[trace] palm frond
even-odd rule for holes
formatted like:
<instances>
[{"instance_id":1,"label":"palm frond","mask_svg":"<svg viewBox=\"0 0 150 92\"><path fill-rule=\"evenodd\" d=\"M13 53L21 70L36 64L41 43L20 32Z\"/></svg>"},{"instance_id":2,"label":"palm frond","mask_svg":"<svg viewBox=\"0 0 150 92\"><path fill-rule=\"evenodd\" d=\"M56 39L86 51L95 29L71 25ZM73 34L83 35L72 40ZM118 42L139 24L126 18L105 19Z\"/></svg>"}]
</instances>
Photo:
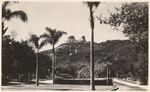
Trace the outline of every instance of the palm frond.
<instances>
[{"instance_id":1,"label":"palm frond","mask_svg":"<svg viewBox=\"0 0 150 92\"><path fill-rule=\"evenodd\" d=\"M2 8L6 8L6 6L12 3L18 3L18 1L4 1L2 5Z\"/></svg>"},{"instance_id":2,"label":"palm frond","mask_svg":"<svg viewBox=\"0 0 150 92\"><path fill-rule=\"evenodd\" d=\"M57 32L54 37L53 40L54 38L54 44L55 44L60 40L58 39L62 37L62 36L61 32Z\"/></svg>"},{"instance_id":3,"label":"palm frond","mask_svg":"<svg viewBox=\"0 0 150 92\"><path fill-rule=\"evenodd\" d=\"M49 34L45 33L39 37L42 38L50 38L51 36Z\"/></svg>"},{"instance_id":4,"label":"palm frond","mask_svg":"<svg viewBox=\"0 0 150 92\"><path fill-rule=\"evenodd\" d=\"M4 35L9 27L5 28L2 32L2 37Z\"/></svg>"},{"instance_id":5,"label":"palm frond","mask_svg":"<svg viewBox=\"0 0 150 92\"><path fill-rule=\"evenodd\" d=\"M67 32L61 31L59 31L63 34L61 35L67 34Z\"/></svg>"},{"instance_id":6,"label":"palm frond","mask_svg":"<svg viewBox=\"0 0 150 92\"><path fill-rule=\"evenodd\" d=\"M96 7L97 8L99 6L100 2L83 2L83 4L87 5L89 7Z\"/></svg>"},{"instance_id":7,"label":"palm frond","mask_svg":"<svg viewBox=\"0 0 150 92\"><path fill-rule=\"evenodd\" d=\"M84 5L87 5L87 7L91 7L92 4L89 2L83 2Z\"/></svg>"},{"instance_id":8,"label":"palm frond","mask_svg":"<svg viewBox=\"0 0 150 92\"><path fill-rule=\"evenodd\" d=\"M9 1L5 1L2 5L2 9L6 9L6 6L11 2Z\"/></svg>"},{"instance_id":9,"label":"palm frond","mask_svg":"<svg viewBox=\"0 0 150 92\"><path fill-rule=\"evenodd\" d=\"M10 9L5 8L8 7L6 6L12 3L19 3L16 1L5 1L4 3L3 1L2 8L2 18L6 18L8 21L10 18L11 13Z\"/></svg>"},{"instance_id":10,"label":"palm frond","mask_svg":"<svg viewBox=\"0 0 150 92\"><path fill-rule=\"evenodd\" d=\"M62 31L58 31L55 33L54 40L54 44L56 44L62 36L63 35L68 33Z\"/></svg>"},{"instance_id":11,"label":"palm frond","mask_svg":"<svg viewBox=\"0 0 150 92\"><path fill-rule=\"evenodd\" d=\"M47 27L45 28L48 33L51 37L54 37L54 35L56 32L55 28L54 30L48 27Z\"/></svg>"},{"instance_id":12,"label":"palm frond","mask_svg":"<svg viewBox=\"0 0 150 92\"><path fill-rule=\"evenodd\" d=\"M17 17L18 18L19 17L23 22L27 22L28 20L27 15L24 11L20 10L21 11L16 11L12 12L10 17Z\"/></svg>"},{"instance_id":13,"label":"palm frond","mask_svg":"<svg viewBox=\"0 0 150 92\"><path fill-rule=\"evenodd\" d=\"M49 37L51 38L48 38L44 39L47 44L50 43L48 44L53 44L54 42L53 38Z\"/></svg>"},{"instance_id":14,"label":"palm frond","mask_svg":"<svg viewBox=\"0 0 150 92\"><path fill-rule=\"evenodd\" d=\"M46 29L47 33L45 33L39 37L44 38L46 38L45 41L46 39L48 43L55 45L59 40L61 38L63 34L68 34L66 32L62 31L57 31L56 29L52 29L48 27L44 28Z\"/></svg>"},{"instance_id":15,"label":"palm frond","mask_svg":"<svg viewBox=\"0 0 150 92\"><path fill-rule=\"evenodd\" d=\"M45 45L49 43L45 40L44 40L40 43L39 48L40 49Z\"/></svg>"},{"instance_id":16,"label":"palm frond","mask_svg":"<svg viewBox=\"0 0 150 92\"><path fill-rule=\"evenodd\" d=\"M32 34L30 39L28 40L33 43L36 48L38 48L39 44L38 45L39 37L37 35L33 34Z\"/></svg>"},{"instance_id":17,"label":"palm frond","mask_svg":"<svg viewBox=\"0 0 150 92\"><path fill-rule=\"evenodd\" d=\"M7 26L6 29L3 21L2 24L2 36L5 34L8 28Z\"/></svg>"},{"instance_id":18,"label":"palm frond","mask_svg":"<svg viewBox=\"0 0 150 92\"><path fill-rule=\"evenodd\" d=\"M11 10L10 9L6 9L6 11L5 9L3 13L2 11L2 18L7 19L5 20L10 20L11 12Z\"/></svg>"},{"instance_id":19,"label":"palm frond","mask_svg":"<svg viewBox=\"0 0 150 92\"><path fill-rule=\"evenodd\" d=\"M99 6L100 2L93 2L93 5L97 8Z\"/></svg>"}]
</instances>

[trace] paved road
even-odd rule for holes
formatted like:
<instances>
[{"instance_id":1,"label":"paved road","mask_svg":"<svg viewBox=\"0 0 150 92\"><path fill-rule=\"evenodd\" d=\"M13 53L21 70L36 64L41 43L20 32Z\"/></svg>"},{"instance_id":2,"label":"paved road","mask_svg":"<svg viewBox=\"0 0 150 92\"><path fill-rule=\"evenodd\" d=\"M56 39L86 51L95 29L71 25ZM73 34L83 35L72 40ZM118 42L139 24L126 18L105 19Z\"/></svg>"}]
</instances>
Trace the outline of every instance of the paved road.
<instances>
[{"instance_id":1,"label":"paved road","mask_svg":"<svg viewBox=\"0 0 150 92\"><path fill-rule=\"evenodd\" d=\"M52 81L47 80L49 81L40 81L40 83L38 87L36 86L34 85L36 84L31 84L27 85L18 83L12 83L11 85L7 86L2 86L2 90L7 91L19 91L17 90L21 91L19 90L28 91L34 91L32 90L36 91L43 90L60 91L90 91L90 86L88 85L68 85L58 84L54 84L54 85L50 83ZM114 88L113 86L96 86L96 91L106 91L110 90Z\"/></svg>"},{"instance_id":2,"label":"paved road","mask_svg":"<svg viewBox=\"0 0 150 92\"><path fill-rule=\"evenodd\" d=\"M35 86L19 86L21 87L17 86L11 87L13 86L9 87L2 87L2 91L21 91L19 90L28 91L35 91L44 90L59 91L90 91L90 86L88 85L53 85L41 86L41 85L37 87ZM96 86L96 91L107 91L113 88L112 86Z\"/></svg>"},{"instance_id":3,"label":"paved road","mask_svg":"<svg viewBox=\"0 0 150 92\"><path fill-rule=\"evenodd\" d=\"M146 89L138 87L138 86L127 85L122 83L116 82L114 82L114 85L116 85L120 88L116 91L148 91Z\"/></svg>"},{"instance_id":4,"label":"paved road","mask_svg":"<svg viewBox=\"0 0 150 92\"><path fill-rule=\"evenodd\" d=\"M49 81L40 81L40 83L38 87L33 84L26 85L22 84L17 85L17 83L15 86L15 83L11 83L13 84L9 86L2 86L2 90L8 91L12 90L10 91L14 90L15 91L22 90L26 91L29 90L34 91L32 90L36 91L41 90L45 90L60 91L90 91L90 86L88 85L70 85L54 84L54 85L50 83L52 81L47 80ZM119 80L117 81L116 79L114 82L114 85L116 85L120 88L119 89L115 91L148 91L144 88L139 87L136 85L132 85L129 83L124 82ZM113 86L96 86L96 91L106 91L116 88Z\"/></svg>"}]
</instances>

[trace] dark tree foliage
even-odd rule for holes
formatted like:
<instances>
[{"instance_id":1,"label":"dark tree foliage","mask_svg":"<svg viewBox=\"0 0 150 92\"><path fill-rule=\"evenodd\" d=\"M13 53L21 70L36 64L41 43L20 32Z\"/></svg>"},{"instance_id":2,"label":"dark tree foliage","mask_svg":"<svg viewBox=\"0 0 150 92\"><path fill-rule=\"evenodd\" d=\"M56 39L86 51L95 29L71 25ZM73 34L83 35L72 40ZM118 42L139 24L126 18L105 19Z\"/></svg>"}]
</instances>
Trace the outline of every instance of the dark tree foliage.
<instances>
[{"instance_id":1,"label":"dark tree foliage","mask_svg":"<svg viewBox=\"0 0 150 92\"><path fill-rule=\"evenodd\" d=\"M46 78L46 76L50 76L50 71L52 71L52 66L51 68L52 64L52 61L49 55L43 54L44 53L39 53L39 77L42 78Z\"/></svg>"},{"instance_id":2,"label":"dark tree foliage","mask_svg":"<svg viewBox=\"0 0 150 92\"><path fill-rule=\"evenodd\" d=\"M23 41L21 42L15 42L14 45L14 53L13 51L14 57L15 59L22 62L23 67L23 71L21 71L25 73L26 72L31 72L31 73L35 72L35 54L33 50L31 49L33 48L28 46L28 42L27 41Z\"/></svg>"},{"instance_id":3,"label":"dark tree foliage","mask_svg":"<svg viewBox=\"0 0 150 92\"><path fill-rule=\"evenodd\" d=\"M131 3L124 3L121 8L116 8L118 12L119 13L112 13L110 17L108 19L104 20L104 21L99 18L101 23L105 23L110 25L116 28L120 26L122 26L124 28L123 33L126 34L124 35L128 37L133 41L137 43L135 44L138 44L140 48L144 50L146 53L148 50L148 3L146 2L133 2Z\"/></svg>"},{"instance_id":4,"label":"dark tree foliage","mask_svg":"<svg viewBox=\"0 0 150 92\"><path fill-rule=\"evenodd\" d=\"M15 75L14 73L18 74L21 73L25 74L30 73L34 73L35 71L35 56L34 52L31 47L28 46L28 42L26 41L24 41L18 42L11 39L10 40L10 36L4 36L3 40L2 41L2 74L9 76L8 75L14 76Z\"/></svg>"},{"instance_id":5,"label":"dark tree foliage","mask_svg":"<svg viewBox=\"0 0 150 92\"><path fill-rule=\"evenodd\" d=\"M147 81L148 80L147 76L148 76L148 40L148 4L147 2L134 2L130 3L124 3L121 8L117 8L115 9L119 12L117 13L111 13L111 16L107 19L103 20L100 18L99 17L100 23L103 23L108 24L117 29L119 27L123 27L123 32L134 44L132 45L133 49L127 52L130 53L130 60L124 65L127 65L124 69L129 69L127 68L131 67L130 71L131 73L130 75L133 77L137 77L141 80L142 84L147 84L146 80ZM131 52L135 52L133 53L131 55ZM124 72L125 73L129 71ZM120 61L119 63L121 63ZM123 69L123 67L121 68ZM122 70L124 71L126 70ZM142 71L142 75L141 73Z\"/></svg>"},{"instance_id":6,"label":"dark tree foliage","mask_svg":"<svg viewBox=\"0 0 150 92\"><path fill-rule=\"evenodd\" d=\"M12 53L11 46L9 44L11 41L10 36L5 36L3 40L2 41L2 73L8 75L10 73L11 69L12 58L11 57Z\"/></svg>"}]
</instances>

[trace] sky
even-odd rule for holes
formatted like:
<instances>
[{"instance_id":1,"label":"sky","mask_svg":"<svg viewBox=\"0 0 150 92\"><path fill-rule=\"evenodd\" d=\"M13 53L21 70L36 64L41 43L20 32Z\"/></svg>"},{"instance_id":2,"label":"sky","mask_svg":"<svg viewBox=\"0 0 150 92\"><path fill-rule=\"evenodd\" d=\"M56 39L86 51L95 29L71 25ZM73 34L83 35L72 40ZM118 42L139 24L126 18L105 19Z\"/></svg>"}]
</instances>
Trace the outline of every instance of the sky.
<instances>
[{"instance_id":1,"label":"sky","mask_svg":"<svg viewBox=\"0 0 150 92\"><path fill-rule=\"evenodd\" d=\"M88 7L81 2L20 2L17 4L12 4L7 7L13 11L18 10L22 10L27 14L28 18L28 22L26 23L22 22L21 20L16 18L12 18L11 20L6 22L5 25L9 27L9 28L6 34L11 34L14 29L16 33L17 34L14 40L20 41L21 39L26 40L28 40L30 36L30 34L37 34L38 36L46 32L45 28L48 27L54 29L63 31L67 32L67 35L63 35L59 42L56 45L56 47L63 43L65 43L67 39L70 35L72 35L77 39L75 40L80 40L82 36L85 36L87 41L90 41L90 37L91 31L89 20L89 11ZM94 41L98 43L107 41L108 40L121 40L128 39L128 38L124 36L120 28L120 31L116 31L112 29L109 25L100 24L98 20L96 18L95 20L94 39ZM96 17L102 14L103 17L108 17L110 16L110 12L109 14L108 9L112 12L116 12L114 7L121 7L121 4L123 3L117 2L118 3L112 2L108 2L106 3L102 2L97 9L93 9L95 10L94 15ZM53 48L49 45L42 47L41 51L44 50L50 49Z\"/></svg>"}]
</instances>

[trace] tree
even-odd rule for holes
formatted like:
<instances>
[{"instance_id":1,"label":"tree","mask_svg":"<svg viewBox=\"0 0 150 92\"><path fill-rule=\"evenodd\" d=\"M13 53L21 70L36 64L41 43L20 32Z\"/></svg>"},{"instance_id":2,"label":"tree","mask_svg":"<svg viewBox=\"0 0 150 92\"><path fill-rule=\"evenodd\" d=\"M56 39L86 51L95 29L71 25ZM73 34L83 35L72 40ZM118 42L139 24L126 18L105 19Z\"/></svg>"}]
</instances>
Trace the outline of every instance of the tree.
<instances>
[{"instance_id":1,"label":"tree","mask_svg":"<svg viewBox=\"0 0 150 92\"><path fill-rule=\"evenodd\" d=\"M5 34L8 28L9 27L5 28L4 24L5 20L9 20L13 17L17 17L18 18L19 17L23 22L27 22L28 18L27 19L27 14L23 11L21 10L17 11L13 11L13 12L9 9L6 7L12 2L8 1L5 1L2 5L2 36ZM17 3L19 2L15 2L13 3Z\"/></svg>"},{"instance_id":2,"label":"tree","mask_svg":"<svg viewBox=\"0 0 150 92\"><path fill-rule=\"evenodd\" d=\"M115 13L111 14L111 16L106 20L105 21L106 23L111 25L112 26L118 28L116 27L122 26L123 28L123 32L125 35L125 36L129 37L132 41L139 45L139 47L145 51L148 51L148 3L144 2L133 2L131 3L124 3L121 8L116 8L118 12L119 13Z\"/></svg>"},{"instance_id":3,"label":"tree","mask_svg":"<svg viewBox=\"0 0 150 92\"><path fill-rule=\"evenodd\" d=\"M91 88L91 90L95 90L94 77L94 18L93 14L94 12L93 8L96 7L97 8L100 3L101 2L86 2L85 4L87 5L90 11L90 19L91 33L91 38L90 51L90 63L91 67L90 70L90 74L91 78L90 76L91 80L90 82Z\"/></svg>"},{"instance_id":4,"label":"tree","mask_svg":"<svg viewBox=\"0 0 150 92\"><path fill-rule=\"evenodd\" d=\"M4 76L4 75L10 78L12 78L13 75L14 77L19 79L18 75L21 74L25 75L24 76L30 73L33 73L35 70L35 55L33 49L32 51L32 47L29 46L27 41L24 41L18 42L13 39L11 39L9 35L5 35L2 40L2 76ZM28 78L26 77L22 77L27 80Z\"/></svg>"},{"instance_id":5,"label":"tree","mask_svg":"<svg viewBox=\"0 0 150 92\"><path fill-rule=\"evenodd\" d=\"M46 29L47 33L43 33L45 34L41 35L41 38L45 38L43 41L48 44L51 44L53 49L53 57L52 61L53 59L52 68L52 75L53 85L54 83L54 77L55 65L55 61L56 63L55 58L56 60L55 55L55 46L54 48L55 45L59 40L62 36L64 34L68 34L66 32L62 31L57 31L56 29L52 29L48 27L46 27Z\"/></svg>"},{"instance_id":6,"label":"tree","mask_svg":"<svg viewBox=\"0 0 150 92\"><path fill-rule=\"evenodd\" d=\"M133 47L138 50L136 50L136 53L145 53L145 55L148 53L148 3L146 2L133 2L129 3L126 3L122 4L121 8L117 8L115 9L119 12L117 13L111 13L111 16L107 19L103 21L103 22L112 26L116 28L121 27L119 26L123 27L123 32L125 35L125 36L129 37L129 38L133 43L134 41L134 45ZM145 60L139 59L138 58L142 58L142 55L136 57L138 60L137 62L142 62L146 64L140 64L139 63L138 69L144 69L138 71L144 71L145 69L145 74L141 74L147 76L148 70L148 66L146 65L148 63L148 59L143 59ZM140 79L147 79L142 77L141 77ZM141 75L140 73L137 75ZM146 84L146 82L143 83ZM148 55L147 56L148 58Z\"/></svg>"},{"instance_id":7,"label":"tree","mask_svg":"<svg viewBox=\"0 0 150 92\"><path fill-rule=\"evenodd\" d=\"M4 36L4 38L2 40L2 76L3 74L6 75L10 75L11 70L11 66L12 56L11 58L12 54L12 51L10 43L11 41L9 34L8 36Z\"/></svg>"},{"instance_id":8,"label":"tree","mask_svg":"<svg viewBox=\"0 0 150 92\"><path fill-rule=\"evenodd\" d=\"M31 42L32 42L36 50L37 50L36 55L36 84L38 87L39 83L38 85L39 77L38 73L39 69L39 63L38 59L39 55L39 50L45 45L45 41L43 41L39 44L40 37L36 36L38 35L32 34L30 39L28 40Z\"/></svg>"},{"instance_id":9,"label":"tree","mask_svg":"<svg viewBox=\"0 0 150 92\"><path fill-rule=\"evenodd\" d=\"M50 56L42 52L40 52L39 55L39 62L40 60L39 65L39 78L45 78L46 76L47 79L51 77L49 76L50 74L49 70L50 71L51 71L52 61L50 57L48 57Z\"/></svg>"},{"instance_id":10,"label":"tree","mask_svg":"<svg viewBox=\"0 0 150 92\"><path fill-rule=\"evenodd\" d=\"M21 72L18 72L23 74L22 78L20 75L21 80L20 78L20 81L24 81L23 80L26 82L30 80L29 79L28 74L30 77L30 74L35 72L36 64L36 59L35 61L36 57L36 56L34 52L33 47L32 47L28 45L30 43L27 41L23 41L19 42L15 42L14 44L11 44L15 46L13 46L14 52L13 50L14 59L18 61L19 64L17 65L22 65L20 68Z\"/></svg>"}]
</instances>

